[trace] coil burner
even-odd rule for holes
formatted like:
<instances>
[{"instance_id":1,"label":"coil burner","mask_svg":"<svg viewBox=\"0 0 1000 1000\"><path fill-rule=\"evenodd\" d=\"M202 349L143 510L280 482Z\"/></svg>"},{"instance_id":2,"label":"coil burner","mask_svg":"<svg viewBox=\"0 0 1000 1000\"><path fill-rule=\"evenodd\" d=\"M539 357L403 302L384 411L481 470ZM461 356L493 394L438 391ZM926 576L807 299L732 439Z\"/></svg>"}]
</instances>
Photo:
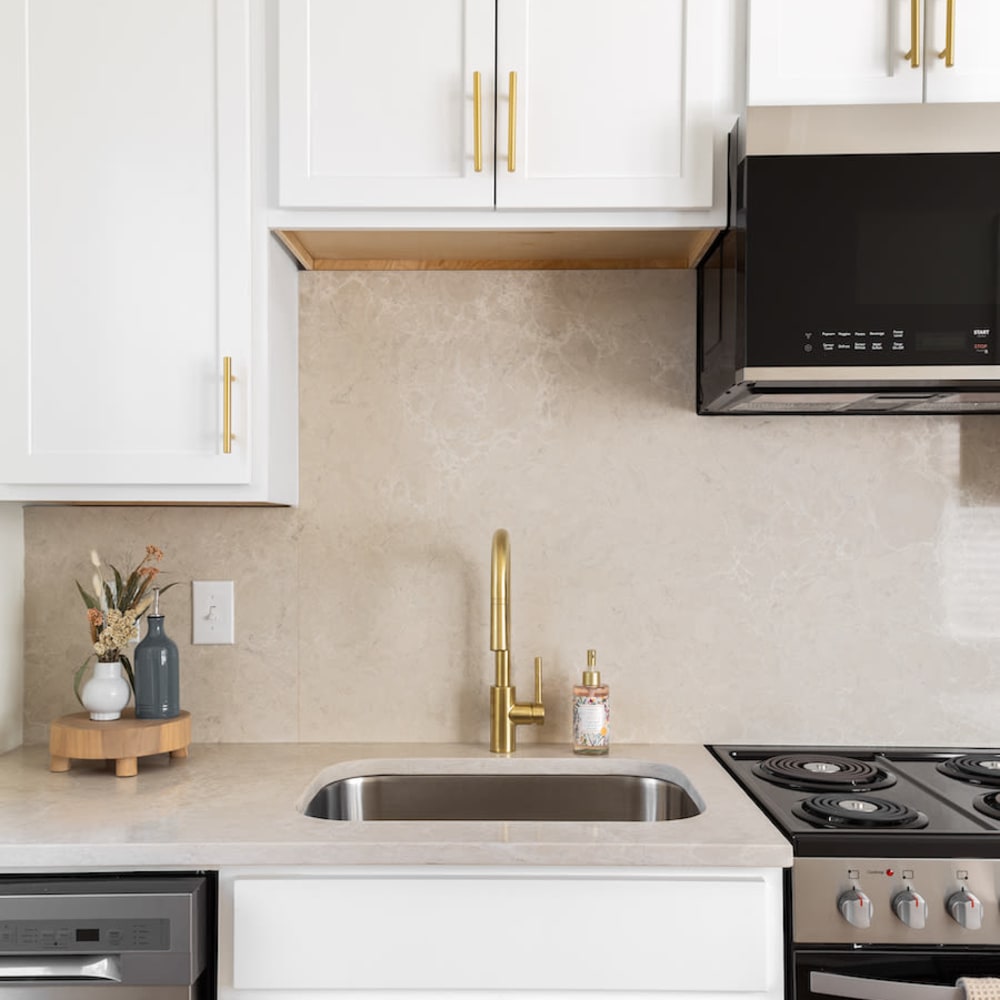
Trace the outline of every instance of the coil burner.
<instances>
[{"instance_id":1,"label":"coil burner","mask_svg":"<svg viewBox=\"0 0 1000 1000\"><path fill-rule=\"evenodd\" d=\"M795 805L792 810L795 815L815 826L831 829L853 828L876 829L920 829L929 823L926 815L903 804L873 796L855 796L847 794L816 795Z\"/></svg>"},{"instance_id":2,"label":"coil burner","mask_svg":"<svg viewBox=\"0 0 1000 1000\"><path fill-rule=\"evenodd\" d=\"M795 753L769 757L755 764L752 769L757 776L785 788L802 791L863 790L876 790L889 787L896 783L896 777L886 770L871 763L850 757L817 753Z\"/></svg>"},{"instance_id":3,"label":"coil burner","mask_svg":"<svg viewBox=\"0 0 1000 1000\"><path fill-rule=\"evenodd\" d=\"M938 763L936 770L952 778L974 784L1000 788L1000 755L986 754L968 754L954 757Z\"/></svg>"},{"instance_id":4,"label":"coil burner","mask_svg":"<svg viewBox=\"0 0 1000 1000\"><path fill-rule=\"evenodd\" d=\"M985 815L995 819L1000 819L1000 792L994 791L977 796L973 802L975 809Z\"/></svg>"}]
</instances>

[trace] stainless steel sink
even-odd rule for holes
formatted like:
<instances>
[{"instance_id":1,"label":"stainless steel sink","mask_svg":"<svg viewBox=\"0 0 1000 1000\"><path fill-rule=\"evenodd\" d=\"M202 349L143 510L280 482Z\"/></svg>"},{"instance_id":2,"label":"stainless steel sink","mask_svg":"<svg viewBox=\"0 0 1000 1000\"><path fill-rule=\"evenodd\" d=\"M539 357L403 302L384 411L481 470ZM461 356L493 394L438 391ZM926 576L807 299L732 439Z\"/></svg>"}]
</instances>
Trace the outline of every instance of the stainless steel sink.
<instances>
[{"instance_id":1,"label":"stainless steel sink","mask_svg":"<svg viewBox=\"0 0 1000 1000\"><path fill-rule=\"evenodd\" d=\"M304 811L308 816L331 820L396 821L404 820L608 822L653 822L683 819L697 815L702 811L685 788L663 778L626 774L536 774L442 773L438 774L377 774L339 779L326 784L310 800Z\"/></svg>"}]
</instances>

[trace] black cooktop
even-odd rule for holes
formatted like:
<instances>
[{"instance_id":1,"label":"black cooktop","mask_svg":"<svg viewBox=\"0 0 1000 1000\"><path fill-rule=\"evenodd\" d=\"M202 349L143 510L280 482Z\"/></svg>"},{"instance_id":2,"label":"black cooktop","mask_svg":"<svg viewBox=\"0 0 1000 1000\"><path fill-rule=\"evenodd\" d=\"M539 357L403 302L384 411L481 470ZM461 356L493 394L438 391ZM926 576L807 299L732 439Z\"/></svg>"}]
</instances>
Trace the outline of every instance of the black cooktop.
<instances>
[{"instance_id":1,"label":"black cooktop","mask_svg":"<svg viewBox=\"0 0 1000 1000\"><path fill-rule=\"evenodd\" d=\"M792 844L794 855L806 857L1000 857L1000 750L850 747L714 746L710 749Z\"/></svg>"}]
</instances>

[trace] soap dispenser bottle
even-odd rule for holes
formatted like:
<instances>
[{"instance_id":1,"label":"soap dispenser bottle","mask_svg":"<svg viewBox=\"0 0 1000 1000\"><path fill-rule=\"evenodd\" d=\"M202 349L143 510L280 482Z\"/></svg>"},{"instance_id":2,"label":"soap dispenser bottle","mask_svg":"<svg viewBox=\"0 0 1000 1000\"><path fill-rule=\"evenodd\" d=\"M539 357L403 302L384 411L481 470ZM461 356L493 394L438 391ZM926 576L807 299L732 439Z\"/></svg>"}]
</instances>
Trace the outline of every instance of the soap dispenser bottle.
<instances>
[{"instance_id":1,"label":"soap dispenser bottle","mask_svg":"<svg viewBox=\"0 0 1000 1000\"><path fill-rule=\"evenodd\" d=\"M582 684L573 686L573 749L576 754L600 755L609 753L610 739L609 686L601 683L600 673L596 668L596 650L587 650L587 669L583 673Z\"/></svg>"},{"instance_id":2,"label":"soap dispenser bottle","mask_svg":"<svg viewBox=\"0 0 1000 1000\"><path fill-rule=\"evenodd\" d=\"M134 658L135 704L135 718L148 719L167 719L179 716L179 659L177 645L164 633L164 617L159 610L159 589L154 589L154 601L152 610L147 617L147 634L136 648Z\"/></svg>"}]
</instances>

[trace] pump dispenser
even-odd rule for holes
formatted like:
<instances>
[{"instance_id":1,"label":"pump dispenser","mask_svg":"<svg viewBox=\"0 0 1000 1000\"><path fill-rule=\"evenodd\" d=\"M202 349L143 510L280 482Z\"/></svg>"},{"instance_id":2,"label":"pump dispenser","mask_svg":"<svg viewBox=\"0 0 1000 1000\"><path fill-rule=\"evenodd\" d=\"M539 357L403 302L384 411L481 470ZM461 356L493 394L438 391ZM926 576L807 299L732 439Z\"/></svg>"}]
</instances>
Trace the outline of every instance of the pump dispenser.
<instances>
[{"instance_id":1,"label":"pump dispenser","mask_svg":"<svg viewBox=\"0 0 1000 1000\"><path fill-rule=\"evenodd\" d=\"M600 755L609 753L610 736L609 687L601 682L600 672L596 669L597 659L596 650L590 649L587 654L587 668L583 673L582 684L573 687L573 749L575 753L590 755Z\"/></svg>"}]
</instances>

